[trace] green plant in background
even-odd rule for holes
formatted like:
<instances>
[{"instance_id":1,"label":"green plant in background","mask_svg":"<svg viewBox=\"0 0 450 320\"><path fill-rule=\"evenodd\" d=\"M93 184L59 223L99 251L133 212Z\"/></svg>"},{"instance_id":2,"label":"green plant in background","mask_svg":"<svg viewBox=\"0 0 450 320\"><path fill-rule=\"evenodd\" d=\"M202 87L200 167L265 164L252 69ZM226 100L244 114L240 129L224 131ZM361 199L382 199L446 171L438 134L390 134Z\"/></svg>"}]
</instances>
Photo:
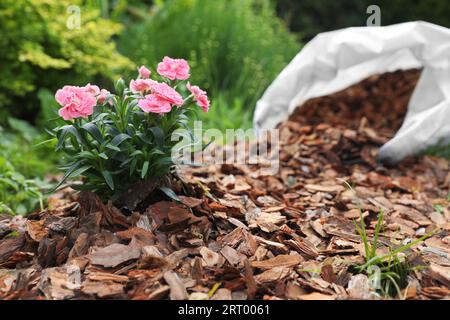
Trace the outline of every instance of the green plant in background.
<instances>
[{"instance_id":1,"label":"green plant in background","mask_svg":"<svg viewBox=\"0 0 450 320\"><path fill-rule=\"evenodd\" d=\"M101 18L99 10L93 9L83 6L83 0L25 0L21 1L9 0L1 0L0 6L0 67L2 74L0 81L0 108L2 115L1 121L9 114L32 121L39 110L39 104L35 92L41 88L47 88L53 90L62 83L82 83L94 77L109 78L127 68L131 68L132 64L128 59L117 53L114 42L110 39L122 29L120 24ZM80 23L78 27L78 17Z\"/></svg>"},{"instance_id":2,"label":"green plant in background","mask_svg":"<svg viewBox=\"0 0 450 320\"><path fill-rule=\"evenodd\" d=\"M244 129L251 128L252 124L252 118L253 114L251 108L244 108L242 97L236 97L232 99L224 94L218 93L215 97L210 112L203 114L199 117L205 121L205 129L212 128L218 128L222 130L237 128L242 128Z\"/></svg>"},{"instance_id":3,"label":"green plant in background","mask_svg":"<svg viewBox=\"0 0 450 320\"><path fill-rule=\"evenodd\" d=\"M448 17L450 10L450 2L446 0L417 0L412 3L411 0L380 0L376 1L368 0L342 0L338 1L320 0L273 0L276 5L278 14L284 19L292 31L300 33L304 41L308 41L319 33L347 27L358 26L365 26L369 15L366 12L368 6L376 4L381 8L381 21L382 25L388 25L403 22L420 20L435 23L443 26L450 27L450 21Z\"/></svg>"},{"instance_id":4,"label":"green plant in background","mask_svg":"<svg viewBox=\"0 0 450 320\"><path fill-rule=\"evenodd\" d=\"M204 115L205 127L215 127L221 129L250 126L250 121L241 119L241 116L235 116L245 110L251 114L258 98L276 76L298 51L300 47L294 36L287 31L281 20L276 18L270 1L243 0L214 1L206 0L168 0L160 3L155 9L153 15L143 22L127 29L119 38L119 50L139 64L148 64L154 69L153 61L158 61L165 55L188 59L193 71L193 81L203 84L215 103L213 112L222 113L221 121L217 121L214 115Z\"/></svg>"},{"instance_id":5,"label":"green plant in background","mask_svg":"<svg viewBox=\"0 0 450 320\"><path fill-rule=\"evenodd\" d=\"M35 128L23 121L9 117L8 122L10 130L7 132L0 127L0 213L22 214L23 215L32 211L40 205L42 207L45 200L41 190L50 187L43 180L44 175L51 172L56 160L53 152L49 152L48 146L35 147L35 144L42 139Z\"/></svg>"},{"instance_id":6,"label":"green plant in background","mask_svg":"<svg viewBox=\"0 0 450 320\"><path fill-rule=\"evenodd\" d=\"M109 19L123 23L126 25L137 22L135 21L145 19L146 14L151 11L152 6L155 2L160 4L162 0L92 0L86 0L85 2L87 7L97 9L99 9L103 18Z\"/></svg>"},{"instance_id":7,"label":"green plant in background","mask_svg":"<svg viewBox=\"0 0 450 320\"><path fill-rule=\"evenodd\" d=\"M40 189L47 185L42 180L38 179L27 179L14 168L4 157L0 156L0 213L20 214L24 215L32 211L39 205L42 211L43 209L44 197Z\"/></svg>"},{"instance_id":8,"label":"green plant in background","mask_svg":"<svg viewBox=\"0 0 450 320\"><path fill-rule=\"evenodd\" d=\"M441 143L437 145L428 149L425 153L426 154L441 157L445 158L450 160L450 145Z\"/></svg>"},{"instance_id":9,"label":"green plant in background","mask_svg":"<svg viewBox=\"0 0 450 320\"><path fill-rule=\"evenodd\" d=\"M46 135L40 134L38 130L23 120L8 118L8 131L0 127L0 157L4 158L13 165L15 169L27 178L43 178L45 174L55 172L54 166L58 161L58 156L53 150L54 146L54 142L49 141L45 144L40 144L46 137Z\"/></svg>"}]
</instances>

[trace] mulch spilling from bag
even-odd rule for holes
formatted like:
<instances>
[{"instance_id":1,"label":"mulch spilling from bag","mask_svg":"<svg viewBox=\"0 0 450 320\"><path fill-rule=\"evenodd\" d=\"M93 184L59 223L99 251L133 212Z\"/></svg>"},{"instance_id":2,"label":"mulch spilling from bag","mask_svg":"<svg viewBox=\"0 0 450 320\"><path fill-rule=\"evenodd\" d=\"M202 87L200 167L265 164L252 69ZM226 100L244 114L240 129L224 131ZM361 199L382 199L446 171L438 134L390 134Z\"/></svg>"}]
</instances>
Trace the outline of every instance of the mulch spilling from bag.
<instances>
[{"instance_id":1,"label":"mulch spilling from bag","mask_svg":"<svg viewBox=\"0 0 450 320\"><path fill-rule=\"evenodd\" d=\"M433 236L404 253L412 264L426 266L410 274L408 285L397 298L418 299L441 299L450 297L450 207L449 202L450 174L448 161L430 156L410 158L395 166L384 166L376 161L377 149L395 134L402 123L410 96L420 74L418 69L375 76L336 94L308 101L280 126L281 160L279 174L265 176L257 166L226 165L184 169L183 178L189 185L188 196L180 196L181 203L162 201L151 204L141 212L124 213L110 204L103 204L91 193L74 194L71 189L62 190L49 199L48 208L27 217L0 215L0 299L333 299L372 299L377 298L369 289L367 276L351 274L349 266L364 262L364 248L352 222L360 220L359 201L368 230L368 237L372 238L379 210L384 212L383 230L378 251L383 252L409 242L435 229ZM343 179L353 186L353 191L344 188Z\"/></svg>"}]
</instances>

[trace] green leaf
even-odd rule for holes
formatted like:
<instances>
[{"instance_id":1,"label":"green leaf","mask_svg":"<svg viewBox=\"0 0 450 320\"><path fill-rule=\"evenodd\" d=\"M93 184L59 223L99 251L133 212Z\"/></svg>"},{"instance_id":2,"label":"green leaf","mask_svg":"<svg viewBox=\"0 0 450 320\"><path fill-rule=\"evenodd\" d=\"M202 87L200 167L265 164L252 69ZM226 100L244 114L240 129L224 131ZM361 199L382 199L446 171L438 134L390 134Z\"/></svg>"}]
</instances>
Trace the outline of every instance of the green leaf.
<instances>
[{"instance_id":1,"label":"green leaf","mask_svg":"<svg viewBox=\"0 0 450 320\"><path fill-rule=\"evenodd\" d=\"M157 165L167 166L173 164L173 161L171 157L165 157L158 159L156 162Z\"/></svg>"},{"instance_id":2,"label":"green leaf","mask_svg":"<svg viewBox=\"0 0 450 320\"><path fill-rule=\"evenodd\" d=\"M148 138L145 134L141 133L138 133L137 135L141 140L147 144L152 145L152 141L149 139Z\"/></svg>"},{"instance_id":3,"label":"green leaf","mask_svg":"<svg viewBox=\"0 0 450 320\"><path fill-rule=\"evenodd\" d=\"M162 129L158 127L152 127L149 129L154 136L155 142L159 148L162 148L164 145L164 133Z\"/></svg>"},{"instance_id":4,"label":"green leaf","mask_svg":"<svg viewBox=\"0 0 450 320\"><path fill-rule=\"evenodd\" d=\"M130 153L130 157L134 157L138 155L143 155L143 152L141 150L138 150L134 151L131 155Z\"/></svg>"},{"instance_id":5,"label":"green leaf","mask_svg":"<svg viewBox=\"0 0 450 320\"><path fill-rule=\"evenodd\" d=\"M376 251L378 243L378 240L381 229L381 227L383 219L383 212L381 209L378 216L378 220L375 229L373 241L372 246L371 258L375 256L376 256Z\"/></svg>"},{"instance_id":6,"label":"green leaf","mask_svg":"<svg viewBox=\"0 0 450 320\"><path fill-rule=\"evenodd\" d=\"M107 184L111 190L114 190L114 183L110 172L106 170L104 170L103 169L102 174Z\"/></svg>"},{"instance_id":7,"label":"green leaf","mask_svg":"<svg viewBox=\"0 0 450 320\"><path fill-rule=\"evenodd\" d=\"M102 134L96 125L92 123L85 123L81 128L87 132L97 141L101 144L102 144L104 140Z\"/></svg>"},{"instance_id":8,"label":"green leaf","mask_svg":"<svg viewBox=\"0 0 450 320\"><path fill-rule=\"evenodd\" d=\"M146 175L148 170L149 165L149 161L145 161L142 168L141 175L141 177L143 180Z\"/></svg>"},{"instance_id":9,"label":"green leaf","mask_svg":"<svg viewBox=\"0 0 450 320\"><path fill-rule=\"evenodd\" d=\"M111 140L111 145L118 147L122 142L128 139L131 139L131 137L127 134L122 133L114 137L112 141Z\"/></svg>"},{"instance_id":10,"label":"green leaf","mask_svg":"<svg viewBox=\"0 0 450 320\"><path fill-rule=\"evenodd\" d=\"M115 146L110 143L108 143L105 147L112 150L119 152L122 150L116 146Z\"/></svg>"},{"instance_id":11,"label":"green leaf","mask_svg":"<svg viewBox=\"0 0 450 320\"><path fill-rule=\"evenodd\" d=\"M100 157L104 159L107 160L109 159L107 155L106 154L102 152L102 153L99 154L99 158Z\"/></svg>"},{"instance_id":12,"label":"green leaf","mask_svg":"<svg viewBox=\"0 0 450 320\"><path fill-rule=\"evenodd\" d=\"M88 151L83 151L78 154L77 154L76 158L81 159L79 160L86 159L94 160L96 159L96 155L92 152Z\"/></svg>"},{"instance_id":13,"label":"green leaf","mask_svg":"<svg viewBox=\"0 0 450 320\"><path fill-rule=\"evenodd\" d=\"M34 127L27 122L26 121L10 117L8 119L8 123L11 128L21 134L26 140L30 142L31 141L38 135L38 132L35 127Z\"/></svg>"},{"instance_id":14,"label":"green leaf","mask_svg":"<svg viewBox=\"0 0 450 320\"><path fill-rule=\"evenodd\" d=\"M130 168L130 177L132 176L136 169L137 161L139 159L135 158L131 161Z\"/></svg>"},{"instance_id":15,"label":"green leaf","mask_svg":"<svg viewBox=\"0 0 450 320\"><path fill-rule=\"evenodd\" d=\"M52 193L58 189L71 175L81 164L81 161L76 161L78 162L73 163L66 172L63 177L58 184L49 190L48 193Z\"/></svg>"},{"instance_id":16,"label":"green leaf","mask_svg":"<svg viewBox=\"0 0 450 320\"><path fill-rule=\"evenodd\" d=\"M59 135L58 139L58 143L56 147L56 150L60 150L62 147L65 141L68 134L71 134L76 140L78 144L83 144L84 142L77 129L72 125L67 125L60 128L61 129Z\"/></svg>"},{"instance_id":17,"label":"green leaf","mask_svg":"<svg viewBox=\"0 0 450 320\"><path fill-rule=\"evenodd\" d=\"M180 200L172 189L167 187L159 187L158 189L160 190L170 198L178 202L180 202Z\"/></svg>"}]
</instances>

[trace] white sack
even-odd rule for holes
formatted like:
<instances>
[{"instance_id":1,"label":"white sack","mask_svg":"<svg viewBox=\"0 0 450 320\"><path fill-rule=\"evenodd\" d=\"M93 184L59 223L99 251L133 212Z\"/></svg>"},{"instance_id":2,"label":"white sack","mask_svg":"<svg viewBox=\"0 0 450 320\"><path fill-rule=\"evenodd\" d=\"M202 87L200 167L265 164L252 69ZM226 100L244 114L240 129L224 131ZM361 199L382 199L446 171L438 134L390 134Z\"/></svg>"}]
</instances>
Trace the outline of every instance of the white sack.
<instances>
[{"instance_id":1,"label":"white sack","mask_svg":"<svg viewBox=\"0 0 450 320\"><path fill-rule=\"evenodd\" d=\"M354 27L320 34L310 41L285 68L269 87L257 103L254 115L254 125L256 129L272 129L279 123L287 119L297 106L312 98L328 95L344 89L373 75L402 69L423 68L422 74L409 103L406 117L402 126L395 136L380 149L379 160L394 163L409 155L416 154L433 145L450 142L450 29L424 22L410 22L384 27Z\"/></svg>"}]
</instances>

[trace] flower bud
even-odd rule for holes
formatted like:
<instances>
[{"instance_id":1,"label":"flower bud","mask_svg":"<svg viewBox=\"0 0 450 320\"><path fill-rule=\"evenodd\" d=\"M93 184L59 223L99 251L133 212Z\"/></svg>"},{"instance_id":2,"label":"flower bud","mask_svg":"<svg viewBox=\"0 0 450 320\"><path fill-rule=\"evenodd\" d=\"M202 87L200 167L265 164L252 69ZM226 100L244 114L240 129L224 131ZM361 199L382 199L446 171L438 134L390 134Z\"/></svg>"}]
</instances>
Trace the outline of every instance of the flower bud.
<instances>
[{"instance_id":1,"label":"flower bud","mask_svg":"<svg viewBox=\"0 0 450 320\"><path fill-rule=\"evenodd\" d=\"M121 78L120 78L116 81L115 86L115 90L117 95L122 96L123 96L125 88L125 83L123 79Z\"/></svg>"}]
</instances>

